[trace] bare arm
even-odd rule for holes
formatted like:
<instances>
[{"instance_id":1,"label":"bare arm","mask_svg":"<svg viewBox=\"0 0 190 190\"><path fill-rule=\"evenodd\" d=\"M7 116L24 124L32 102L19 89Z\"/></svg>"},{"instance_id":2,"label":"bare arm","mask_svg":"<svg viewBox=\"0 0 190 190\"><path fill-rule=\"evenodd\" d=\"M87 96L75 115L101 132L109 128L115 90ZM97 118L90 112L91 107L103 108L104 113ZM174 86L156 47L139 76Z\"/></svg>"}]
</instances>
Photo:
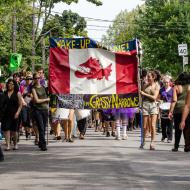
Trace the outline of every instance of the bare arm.
<instances>
[{"instance_id":1,"label":"bare arm","mask_svg":"<svg viewBox=\"0 0 190 190\"><path fill-rule=\"evenodd\" d=\"M185 102L185 104L182 115L182 119L180 124L180 128L183 129L185 128L185 122L189 113L190 109L190 91L188 91Z\"/></svg>"},{"instance_id":2,"label":"bare arm","mask_svg":"<svg viewBox=\"0 0 190 190\"><path fill-rule=\"evenodd\" d=\"M15 119L17 119L18 118L20 113L22 109L22 98L21 93L18 92L17 95L19 103L19 106L16 113L15 114Z\"/></svg>"},{"instance_id":3,"label":"bare arm","mask_svg":"<svg viewBox=\"0 0 190 190\"><path fill-rule=\"evenodd\" d=\"M156 100L158 99L159 92L160 88L158 86L155 90L153 95L148 94L142 91L139 92L144 96L148 97L149 99Z\"/></svg>"},{"instance_id":4,"label":"bare arm","mask_svg":"<svg viewBox=\"0 0 190 190\"><path fill-rule=\"evenodd\" d=\"M32 92L32 93L34 101L35 102L40 104L41 103L48 102L49 100L49 98L41 99L39 99L35 89L33 87Z\"/></svg>"},{"instance_id":5,"label":"bare arm","mask_svg":"<svg viewBox=\"0 0 190 190\"><path fill-rule=\"evenodd\" d=\"M178 87L176 86L174 86L173 90L173 94L172 101L169 112L169 114L173 115L173 113L177 100L177 95Z\"/></svg>"}]
</instances>

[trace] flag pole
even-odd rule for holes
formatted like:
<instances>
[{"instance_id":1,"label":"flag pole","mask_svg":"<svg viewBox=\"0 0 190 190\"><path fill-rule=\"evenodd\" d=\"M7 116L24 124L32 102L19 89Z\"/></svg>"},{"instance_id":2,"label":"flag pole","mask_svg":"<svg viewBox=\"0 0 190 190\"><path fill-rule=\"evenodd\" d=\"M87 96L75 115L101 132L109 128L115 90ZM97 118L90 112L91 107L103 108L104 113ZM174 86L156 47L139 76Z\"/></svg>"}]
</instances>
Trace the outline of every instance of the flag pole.
<instances>
[{"instance_id":1,"label":"flag pole","mask_svg":"<svg viewBox=\"0 0 190 190\"><path fill-rule=\"evenodd\" d=\"M47 146L49 142L49 130L48 130L50 123L50 101L48 104L48 118L47 133ZM43 37L48 34L49 36L49 40L51 36L51 30L55 28L55 27L51 29L45 33L40 36L44 36ZM47 88L48 90L47 91L50 98L49 85L49 78L48 79L48 84ZM49 77L49 73L48 75L48 77ZM49 72L49 68L48 71Z\"/></svg>"},{"instance_id":2,"label":"flag pole","mask_svg":"<svg viewBox=\"0 0 190 190\"><path fill-rule=\"evenodd\" d=\"M49 110L50 112L49 106L49 102L48 105L48 116L47 129L47 146L49 142L49 130L48 129L50 124L49 123L50 119L48 118L50 117Z\"/></svg>"},{"instance_id":3,"label":"flag pole","mask_svg":"<svg viewBox=\"0 0 190 190\"><path fill-rule=\"evenodd\" d=\"M139 148L143 149L144 143L144 135L143 120L143 101L142 97L140 93L141 88L142 90L143 83L141 75L142 77L142 65L141 58L140 43L139 45L140 41L136 38L136 44L137 52L138 68L138 86L139 92L138 90L139 94L139 107L140 121L141 137L141 143Z\"/></svg>"}]
</instances>

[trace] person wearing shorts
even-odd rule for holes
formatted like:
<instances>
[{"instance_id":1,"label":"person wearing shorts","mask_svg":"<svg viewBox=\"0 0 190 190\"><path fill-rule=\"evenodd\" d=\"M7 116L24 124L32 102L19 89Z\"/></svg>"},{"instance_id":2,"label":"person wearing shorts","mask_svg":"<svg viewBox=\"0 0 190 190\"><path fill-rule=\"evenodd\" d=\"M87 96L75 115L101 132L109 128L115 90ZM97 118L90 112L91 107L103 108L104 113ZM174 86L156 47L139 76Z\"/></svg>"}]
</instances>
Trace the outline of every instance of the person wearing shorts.
<instances>
[{"instance_id":1,"label":"person wearing shorts","mask_svg":"<svg viewBox=\"0 0 190 190\"><path fill-rule=\"evenodd\" d=\"M151 131L151 139L150 150L155 150L154 144L155 140L156 130L156 126L158 111L159 111L158 108L156 101L158 97L160 88L159 84L156 82L157 76L155 72L153 71L149 71L147 76L148 82L144 87L142 92L141 90L140 92L143 97L143 124L144 132L143 143L141 146L143 149L145 142L145 138L147 127L148 126L150 127Z\"/></svg>"}]
</instances>

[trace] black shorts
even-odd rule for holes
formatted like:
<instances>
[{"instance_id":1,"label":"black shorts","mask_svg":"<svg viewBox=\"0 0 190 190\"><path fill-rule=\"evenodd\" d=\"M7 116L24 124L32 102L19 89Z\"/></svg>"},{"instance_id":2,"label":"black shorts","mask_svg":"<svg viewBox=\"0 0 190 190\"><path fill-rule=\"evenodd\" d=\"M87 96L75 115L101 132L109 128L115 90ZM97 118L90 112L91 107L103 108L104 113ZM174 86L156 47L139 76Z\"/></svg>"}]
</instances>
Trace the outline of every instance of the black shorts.
<instances>
[{"instance_id":1,"label":"black shorts","mask_svg":"<svg viewBox=\"0 0 190 190\"><path fill-rule=\"evenodd\" d=\"M110 114L106 113L102 113L102 122L107 121L115 121L115 116L113 114L109 113Z\"/></svg>"}]
</instances>

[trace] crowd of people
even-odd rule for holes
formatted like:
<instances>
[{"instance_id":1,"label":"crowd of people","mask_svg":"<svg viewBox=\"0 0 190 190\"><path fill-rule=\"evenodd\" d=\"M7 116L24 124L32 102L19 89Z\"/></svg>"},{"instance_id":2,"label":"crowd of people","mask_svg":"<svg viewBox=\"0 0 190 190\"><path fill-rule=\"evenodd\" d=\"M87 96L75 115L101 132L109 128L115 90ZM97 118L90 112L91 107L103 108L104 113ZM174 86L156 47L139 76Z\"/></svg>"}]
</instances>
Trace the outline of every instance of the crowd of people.
<instances>
[{"instance_id":1,"label":"crowd of people","mask_svg":"<svg viewBox=\"0 0 190 190\"><path fill-rule=\"evenodd\" d=\"M20 73L15 73L4 82L0 84L0 115L1 133L5 140L5 147L4 151L18 150L19 136L25 133L26 139L30 139L33 134L35 138L34 144L38 146L42 152L47 150L47 143L45 137L47 126L51 126L50 134L54 135L55 140L62 140L70 143L74 142L73 138L79 133L79 138L84 140L87 127L94 125L95 131L102 130L103 134L107 137L113 136L117 140L125 140L128 138L127 131L139 127L140 123L140 114L141 110L138 108L119 108L121 109L93 110L68 109L55 106L49 107L49 102L57 99L56 94L49 99L47 88L47 82L42 68L39 68L34 74L29 71ZM190 152L190 123L189 119L190 103L190 75L182 72L174 82L171 76L167 75L161 75L157 70L144 70L142 74L142 84L140 92L142 98L143 132L143 138L141 148L145 145L147 137L151 136L150 150L156 150L155 143L156 130L162 132L162 136L161 141L171 143L173 136L173 129L175 130L173 151L178 151L181 135L183 131L185 141L184 152ZM2 148L0 150L0 161L4 160ZM62 130L64 133L64 139L61 135Z\"/></svg>"}]
</instances>

